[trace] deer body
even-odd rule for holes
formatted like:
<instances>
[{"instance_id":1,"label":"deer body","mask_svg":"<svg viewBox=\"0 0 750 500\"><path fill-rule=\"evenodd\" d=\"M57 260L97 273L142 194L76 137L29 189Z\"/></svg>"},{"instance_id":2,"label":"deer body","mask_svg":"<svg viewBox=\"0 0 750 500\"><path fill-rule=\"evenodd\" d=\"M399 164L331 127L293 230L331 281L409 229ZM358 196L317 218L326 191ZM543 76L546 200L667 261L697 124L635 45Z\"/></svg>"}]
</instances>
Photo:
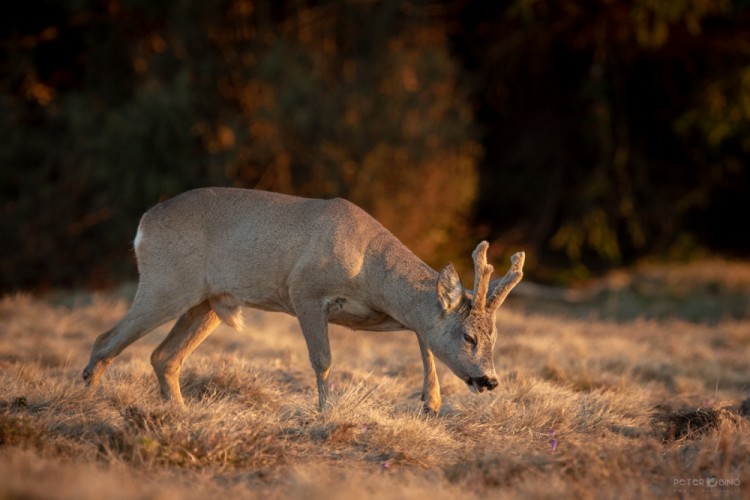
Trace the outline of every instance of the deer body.
<instances>
[{"instance_id":1,"label":"deer body","mask_svg":"<svg viewBox=\"0 0 750 500\"><path fill-rule=\"evenodd\" d=\"M107 365L128 345L163 323L179 317L166 339L151 356L163 397L183 403L178 381L181 364L221 321L238 328L242 326L241 306L288 313L298 318L316 375L320 407L326 406L331 358L327 329L328 322L360 330L386 331L411 329L417 333L425 370L423 393L426 410L436 412L441 404L433 352L473 389L493 388L497 383L491 356L494 343L494 313L481 315L486 339L470 331L474 351L481 348L481 355L469 353L463 336L478 316L470 314L472 297L464 291L452 265L437 274L370 215L346 200L307 199L267 192L228 188L206 188L189 191L156 206L142 216L134 244L141 279L133 303L123 319L111 330L97 337L84 377L92 385L97 383ZM512 284L505 294L520 280L520 267L513 277Z\"/></svg>"}]
</instances>

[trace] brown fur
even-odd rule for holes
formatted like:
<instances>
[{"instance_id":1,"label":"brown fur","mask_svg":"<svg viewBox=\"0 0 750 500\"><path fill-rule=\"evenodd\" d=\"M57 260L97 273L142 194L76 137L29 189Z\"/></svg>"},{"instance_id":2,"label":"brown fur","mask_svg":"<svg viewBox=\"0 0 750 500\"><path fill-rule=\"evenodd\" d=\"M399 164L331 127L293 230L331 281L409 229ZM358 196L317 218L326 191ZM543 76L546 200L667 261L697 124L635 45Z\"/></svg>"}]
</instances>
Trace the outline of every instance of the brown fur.
<instances>
[{"instance_id":1,"label":"brown fur","mask_svg":"<svg viewBox=\"0 0 750 500\"><path fill-rule=\"evenodd\" d=\"M433 353L473 390L493 389L497 382L491 354L496 340L495 311L522 276L523 253L515 254L511 270L500 282L488 283L493 267L486 264L487 242L481 243L474 252L478 280L472 304L451 264L437 274L372 217L346 200L307 199L260 191L226 188L209 188L190 191L158 205L143 215L134 244L141 279L132 306L115 328L97 337L83 379L96 385L107 365L126 347L162 323L179 318L166 340L153 352L152 361L164 397L182 403L177 375L184 360L222 320L233 327L242 328L241 306L288 313L298 317L316 376L321 409L326 406L331 359L327 328L329 322L367 331L413 330L418 336L425 372L423 394L426 410L437 412L441 403ZM489 298L477 300L477 293Z\"/></svg>"}]
</instances>

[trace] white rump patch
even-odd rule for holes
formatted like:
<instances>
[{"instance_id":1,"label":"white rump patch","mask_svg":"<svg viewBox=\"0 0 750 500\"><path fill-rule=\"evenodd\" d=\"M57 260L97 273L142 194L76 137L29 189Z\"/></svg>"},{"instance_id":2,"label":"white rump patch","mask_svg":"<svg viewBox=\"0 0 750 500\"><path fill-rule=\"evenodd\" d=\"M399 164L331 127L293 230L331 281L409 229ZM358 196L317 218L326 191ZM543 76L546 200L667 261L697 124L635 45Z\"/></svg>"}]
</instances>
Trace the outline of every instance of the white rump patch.
<instances>
[{"instance_id":1,"label":"white rump patch","mask_svg":"<svg viewBox=\"0 0 750 500\"><path fill-rule=\"evenodd\" d=\"M139 249L142 242L142 230L140 225L139 225L133 244L136 254L138 254Z\"/></svg>"}]
</instances>

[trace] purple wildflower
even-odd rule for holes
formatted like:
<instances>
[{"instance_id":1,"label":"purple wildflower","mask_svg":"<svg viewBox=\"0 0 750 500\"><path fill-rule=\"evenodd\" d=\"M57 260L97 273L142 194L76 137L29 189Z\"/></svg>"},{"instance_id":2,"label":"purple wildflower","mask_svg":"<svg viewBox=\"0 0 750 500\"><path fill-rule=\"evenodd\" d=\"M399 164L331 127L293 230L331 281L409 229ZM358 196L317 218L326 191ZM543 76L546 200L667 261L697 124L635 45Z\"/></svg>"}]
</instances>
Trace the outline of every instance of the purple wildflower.
<instances>
[{"instance_id":1,"label":"purple wildflower","mask_svg":"<svg viewBox=\"0 0 750 500\"><path fill-rule=\"evenodd\" d=\"M550 438L551 436L550 443L550 453L555 453L557 447L558 441L555 437L555 431L552 427L549 432Z\"/></svg>"}]
</instances>

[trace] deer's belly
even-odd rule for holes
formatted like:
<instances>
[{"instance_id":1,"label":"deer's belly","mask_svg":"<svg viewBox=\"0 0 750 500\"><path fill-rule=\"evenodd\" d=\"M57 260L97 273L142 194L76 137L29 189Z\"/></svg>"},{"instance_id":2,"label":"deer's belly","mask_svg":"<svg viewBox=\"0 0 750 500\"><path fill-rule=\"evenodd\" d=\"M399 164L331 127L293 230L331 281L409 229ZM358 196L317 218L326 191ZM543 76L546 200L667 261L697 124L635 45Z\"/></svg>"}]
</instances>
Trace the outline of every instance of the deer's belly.
<instances>
[{"instance_id":1,"label":"deer's belly","mask_svg":"<svg viewBox=\"0 0 750 500\"><path fill-rule=\"evenodd\" d=\"M382 331L387 331L404 330L406 327L385 313L373 309L367 305L360 302L344 298L335 298L327 301L326 308L329 322L357 330Z\"/></svg>"}]
</instances>

